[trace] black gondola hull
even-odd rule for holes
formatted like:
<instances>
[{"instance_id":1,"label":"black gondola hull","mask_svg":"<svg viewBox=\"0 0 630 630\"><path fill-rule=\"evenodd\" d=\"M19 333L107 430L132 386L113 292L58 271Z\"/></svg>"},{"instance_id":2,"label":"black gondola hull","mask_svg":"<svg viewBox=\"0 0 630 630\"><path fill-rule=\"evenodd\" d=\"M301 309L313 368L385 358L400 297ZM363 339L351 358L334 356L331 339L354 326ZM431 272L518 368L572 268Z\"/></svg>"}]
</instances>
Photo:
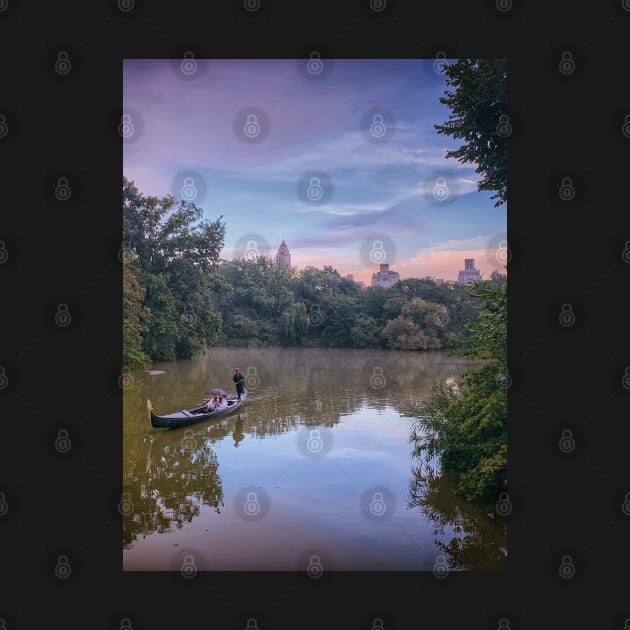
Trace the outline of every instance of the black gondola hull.
<instances>
[{"instance_id":1,"label":"black gondola hull","mask_svg":"<svg viewBox=\"0 0 630 630\"><path fill-rule=\"evenodd\" d=\"M205 421L209 421L224 417L231 414L241 407L247 396L247 389L241 396L241 400L233 399L228 401L228 406L224 409L204 413L205 406L200 406L189 409L185 409L175 413L162 416L154 414L151 408L150 413L151 426L154 428L162 428L173 429L190 425Z\"/></svg>"}]
</instances>

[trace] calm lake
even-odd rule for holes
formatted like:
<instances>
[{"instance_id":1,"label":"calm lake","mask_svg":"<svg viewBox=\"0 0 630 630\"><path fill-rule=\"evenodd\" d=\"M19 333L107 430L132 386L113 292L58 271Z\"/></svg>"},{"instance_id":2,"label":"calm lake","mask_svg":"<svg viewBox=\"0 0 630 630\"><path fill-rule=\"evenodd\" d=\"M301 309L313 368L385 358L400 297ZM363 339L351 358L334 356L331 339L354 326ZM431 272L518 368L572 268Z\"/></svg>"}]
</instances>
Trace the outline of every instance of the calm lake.
<instances>
[{"instance_id":1,"label":"calm lake","mask_svg":"<svg viewBox=\"0 0 630 630\"><path fill-rule=\"evenodd\" d=\"M494 506L471 505L454 495L451 481L438 475L419 484L409 436L412 419L404 413L429 394L434 381L456 375L476 364L441 352L414 353L374 350L278 348L212 348L204 358L152 364L153 375L144 369L131 371L124 394L123 469L123 569L130 571L268 571L366 571L432 571L437 564L453 570L503 570L506 564L507 538L506 525L487 516ZM171 430L151 428L146 409L149 398L156 414L171 413L200 402L208 388L219 387L233 393L232 373L237 366L246 378L248 398L238 411L228 417Z\"/></svg>"}]
</instances>

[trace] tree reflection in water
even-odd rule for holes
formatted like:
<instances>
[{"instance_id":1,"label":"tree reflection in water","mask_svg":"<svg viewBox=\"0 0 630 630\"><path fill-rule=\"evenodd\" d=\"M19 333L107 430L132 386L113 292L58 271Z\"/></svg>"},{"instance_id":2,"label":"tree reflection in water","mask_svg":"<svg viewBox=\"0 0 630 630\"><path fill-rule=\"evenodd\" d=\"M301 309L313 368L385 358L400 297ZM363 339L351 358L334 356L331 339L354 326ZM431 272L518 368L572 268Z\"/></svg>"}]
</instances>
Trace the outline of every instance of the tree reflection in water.
<instances>
[{"instance_id":1,"label":"tree reflection in water","mask_svg":"<svg viewBox=\"0 0 630 630\"><path fill-rule=\"evenodd\" d=\"M199 512L202 505L210 506L219 512L223 504L223 490L219 474L217 457L210 443L227 435L227 430L224 425L218 425L202 435L178 432L168 435L169 431L159 435L149 434L144 437L144 444L147 448L145 471L140 470L140 457L133 458L133 464L124 479L123 491L128 493L132 507L129 514L123 518L123 545L128 546L140 536L170 531L172 527L181 528L185 522L190 523Z\"/></svg>"},{"instance_id":2,"label":"tree reflection in water","mask_svg":"<svg viewBox=\"0 0 630 630\"><path fill-rule=\"evenodd\" d=\"M494 514L494 506L484 506L470 503L455 494L455 482L446 474L440 473L433 464L425 463L420 467L413 468L409 494L409 507L419 507L424 515L435 525L436 538L434 542L437 548L447 556L449 567L456 570L493 571L505 569L507 556L507 524Z\"/></svg>"},{"instance_id":3,"label":"tree reflection in water","mask_svg":"<svg viewBox=\"0 0 630 630\"><path fill-rule=\"evenodd\" d=\"M215 424L194 426L185 432L181 429L173 431L153 431L136 440L142 444L142 450L133 446L127 451L126 462L127 471L123 481L123 492L127 494L133 508L123 517L123 545L128 548L139 537L145 537L153 533L165 533L189 523L199 514L202 505L210 506L219 514L225 503L217 456L211 444L230 435L236 448L247 434L258 438L293 431L301 424L301 417L284 413L272 402L268 405L261 405L260 411L265 417L253 417L244 412ZM339 416L330 417L326 423L329 427L339 422Z\"/></svg>"}]
</instances>

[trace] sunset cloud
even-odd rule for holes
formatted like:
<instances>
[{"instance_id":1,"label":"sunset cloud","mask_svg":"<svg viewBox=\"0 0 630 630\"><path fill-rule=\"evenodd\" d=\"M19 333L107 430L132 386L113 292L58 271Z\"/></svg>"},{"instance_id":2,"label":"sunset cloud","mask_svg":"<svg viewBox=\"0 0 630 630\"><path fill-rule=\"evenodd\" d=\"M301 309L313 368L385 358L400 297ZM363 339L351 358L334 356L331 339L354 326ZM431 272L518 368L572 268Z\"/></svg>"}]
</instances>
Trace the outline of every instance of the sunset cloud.
<instances>
[{"instance_id":1,"label":"sunset cloud","mask_svg":"<svg viewBox=\"0 0 630 630\"><path fill-rule=\"evenodd\" d=\"M125 60L123 82L124 110L131 113L139 135L123 144L123 171L145 195L181 195L183 177L192 178L200 197L194 200L210 221L222 214L227 226L222 258L230 258L243 234L254 234L274 251L284 238L291 251L292 263L298 267L331 265L369 283L373 269L365 266L360 253L370 239L388 242L392 267L405 277L430 275L455 280L464 258L473 257L484 278L495 268L487 245L506 233L506 207L495 208L489 192L478 192L476 166L445 158L447 151L458 148L459 143L436 133L434 125L445 122L450 112L439 100L447 86L425 67L434 60L332 60L330 74L319 81L310 80L301 67L303 60L199 60L199 76L183 81L177 60ZM374 142L365 126L366 115L376 107L386 112L390 134L385 142ZM321 173L330 184L321 206L305 198L303 181ZM257 111L264 133L261 142L244 141L242 125L246 111ZM449 193L445 204L432 194L438 185L445 185Z\"/></svg>"}]
</instances>

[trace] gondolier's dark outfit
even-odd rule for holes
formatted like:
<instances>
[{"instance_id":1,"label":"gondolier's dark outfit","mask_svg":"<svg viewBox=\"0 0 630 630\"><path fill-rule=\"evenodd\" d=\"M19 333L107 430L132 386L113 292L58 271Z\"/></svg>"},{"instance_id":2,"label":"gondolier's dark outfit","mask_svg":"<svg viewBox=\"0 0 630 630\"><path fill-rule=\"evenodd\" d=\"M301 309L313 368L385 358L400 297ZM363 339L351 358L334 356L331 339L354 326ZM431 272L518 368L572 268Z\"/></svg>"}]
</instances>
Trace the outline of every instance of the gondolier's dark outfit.
<instances>
[{"instance_id":1,"label":"gondolier's dark outfit","mask_svg":"<svg viewBox=\"0 0 630 630\"><path fill-rule=\"evenodd\" d=\"M233 376L233 380L236 385L236 391L239 401L241 400L241 396L244 391L244 385L245 379L240 372L236 372Z\"/></svg>"}]
</instances>

